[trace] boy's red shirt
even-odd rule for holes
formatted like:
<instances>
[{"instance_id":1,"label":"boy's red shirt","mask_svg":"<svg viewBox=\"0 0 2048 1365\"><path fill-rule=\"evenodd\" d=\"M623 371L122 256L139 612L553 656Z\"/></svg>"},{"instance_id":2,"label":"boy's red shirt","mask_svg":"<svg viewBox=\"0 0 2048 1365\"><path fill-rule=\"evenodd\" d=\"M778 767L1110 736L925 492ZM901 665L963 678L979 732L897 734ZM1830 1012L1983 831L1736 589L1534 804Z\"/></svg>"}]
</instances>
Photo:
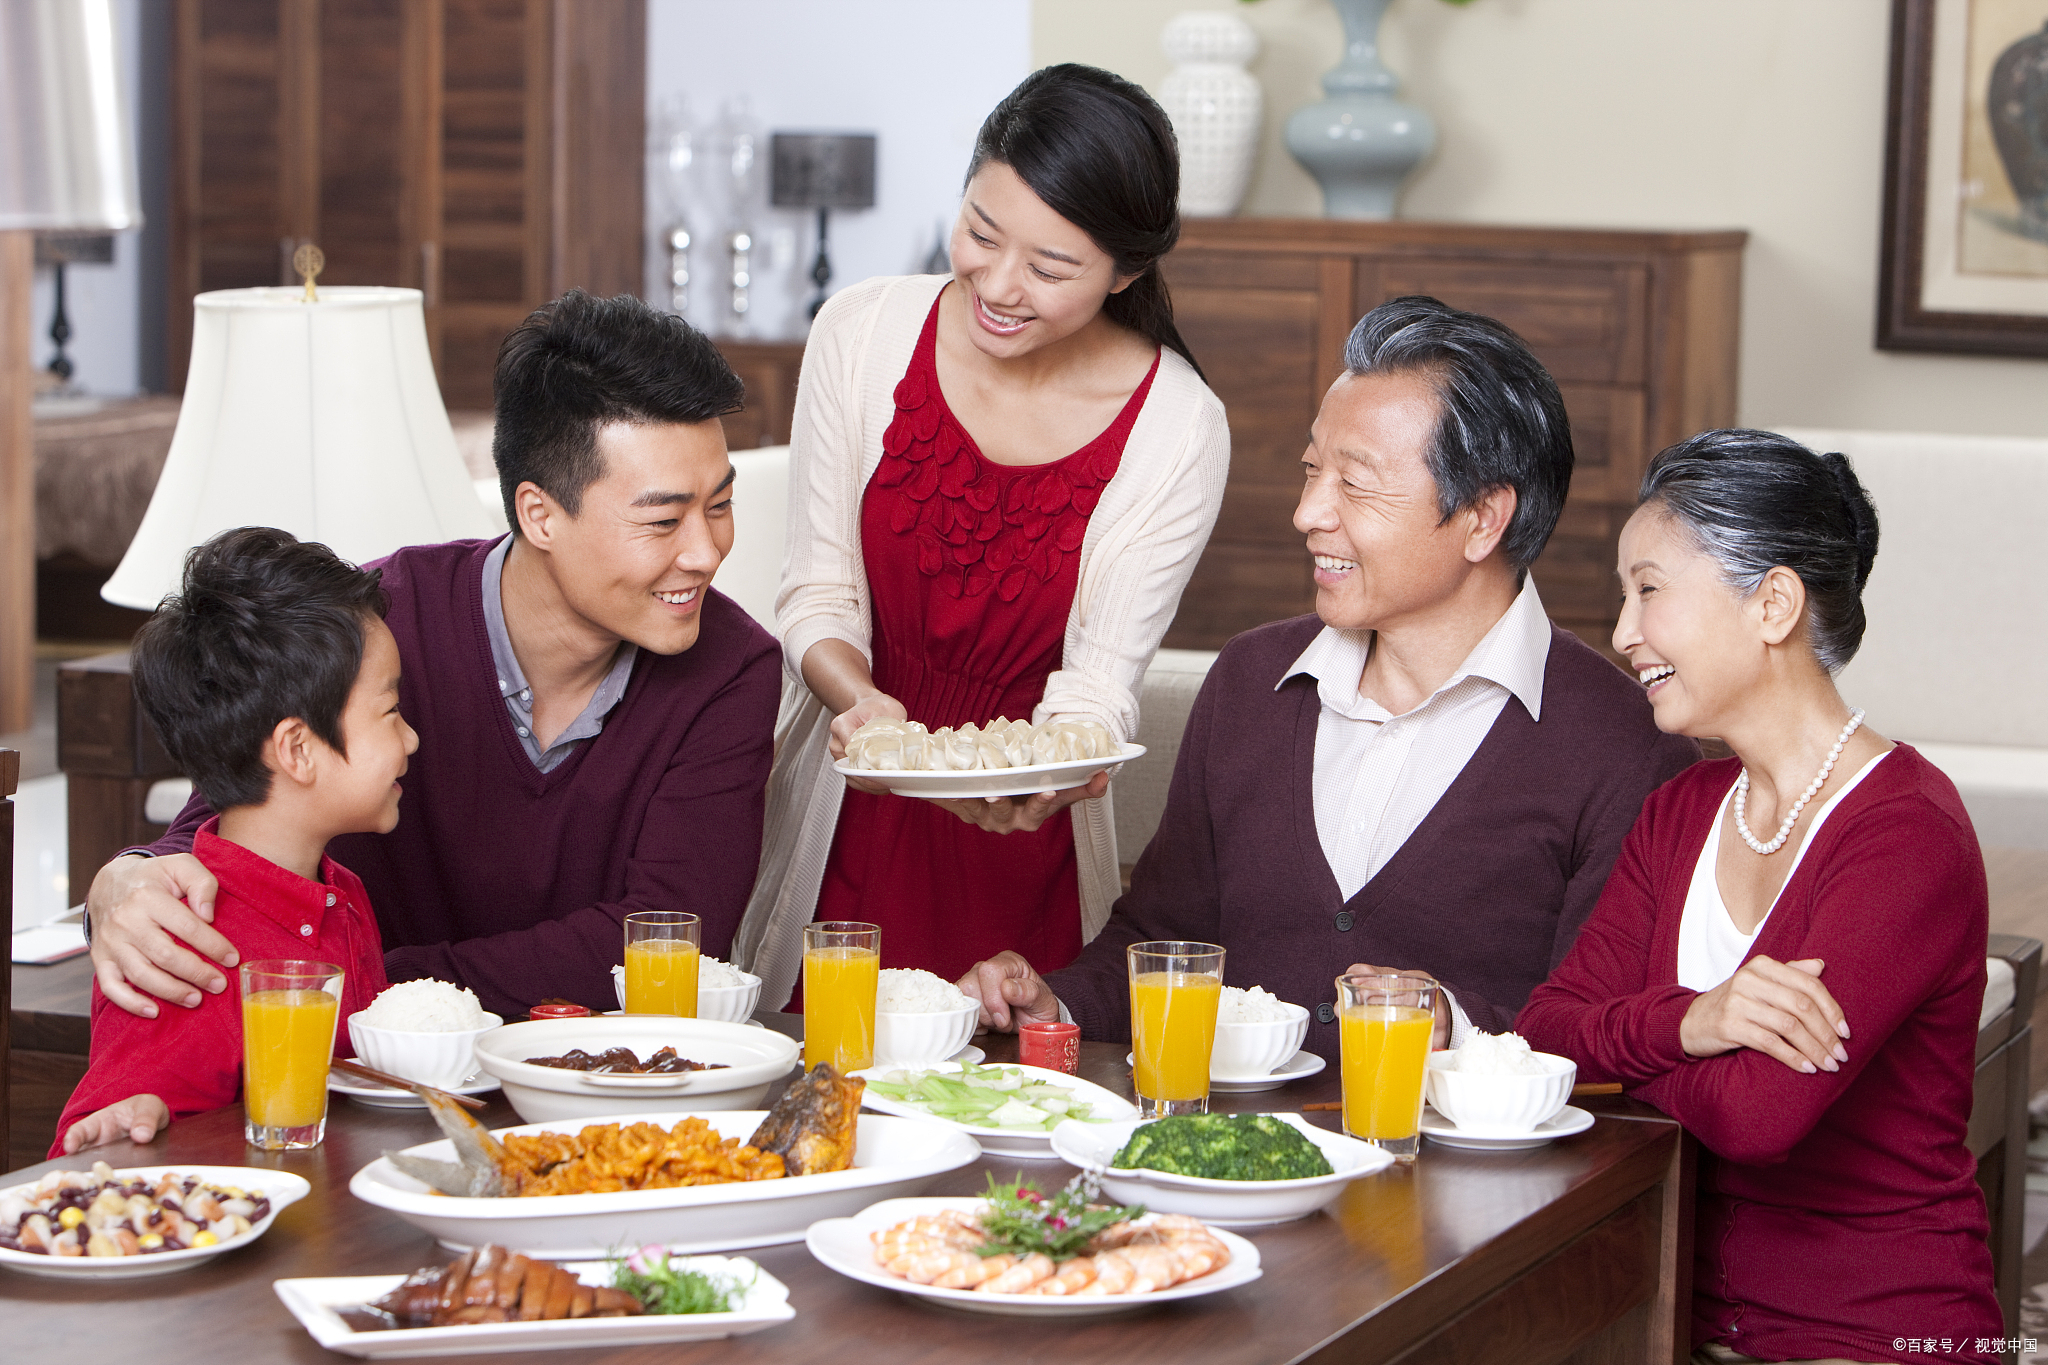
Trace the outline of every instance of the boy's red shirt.
<instances>
[{"instance_id":1,"label":"boy's red shirt","mask_svg":"<svg viewBox=\"0 0 2048 1365\"><path fill-rule=\"evenodd\" d=\"M213 924L237 946L241 961L292 959L332 962L344 968L343 996L337 1019L336 1056L351 1055L345 1020L368 1005L387 985L380 934L367 893L357 876L330 858L322 857L320 882L309 881L217 835L217 816L198 830L192 851L219 882ZM156 1019L139 1018L115 1006L94 985L89 1069L66 1105L48 1156L61 1158L63 1135L73 1123L105 1106L138 1093L154 1093L164 1100L174 1119L235 1103L240 1095L243 1033L238 970L227 970L228 988L191 1010L163 1003Z\"/></svg>"}]
</instances>

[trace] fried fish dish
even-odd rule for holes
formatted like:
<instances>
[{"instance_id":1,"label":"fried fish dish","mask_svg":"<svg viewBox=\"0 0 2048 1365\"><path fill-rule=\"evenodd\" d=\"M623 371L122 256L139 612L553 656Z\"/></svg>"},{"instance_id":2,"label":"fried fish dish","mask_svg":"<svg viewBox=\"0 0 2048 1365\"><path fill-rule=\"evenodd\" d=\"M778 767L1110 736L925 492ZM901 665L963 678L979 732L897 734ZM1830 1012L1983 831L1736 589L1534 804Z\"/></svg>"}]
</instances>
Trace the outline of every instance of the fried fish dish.
<instances>
[{"instance_id":1,"label":"fried fish dish","mask_svg":"<svg viewBox=\"0 0 2048 1365\"><path fill-rule=\"evenodd\" d=\"M593 1124L575 1132L508 1133L500 1140L446 1096L427 1091L428 1109L452 1144L458 1159L452 1162L387 1151L384 1155L397 1169L443 1194L470 1197L529 1197L655 1189L761 1180L842 1170L852 1165L863 1082L842 1078L831 1066L824 1064L790 1086L749 1140L722 1136L705 1118L686 1117L667 1130L653 1123Z\"/></svg>"},{"instance_id":2,"label":"fried fish dish","mask_svg":"<svg viewBox=\"0 0 2048 1365\"><path fill-rule=\"evenodd\" d=\"M858 1115L866 1082L841 1076L829 1063L821 1063L807 1075L789 1086L751 1138L749 1144L765 1153L780 1154L790 1176L845 1170L853 1163Z\"/></svg>"}]
</instances>

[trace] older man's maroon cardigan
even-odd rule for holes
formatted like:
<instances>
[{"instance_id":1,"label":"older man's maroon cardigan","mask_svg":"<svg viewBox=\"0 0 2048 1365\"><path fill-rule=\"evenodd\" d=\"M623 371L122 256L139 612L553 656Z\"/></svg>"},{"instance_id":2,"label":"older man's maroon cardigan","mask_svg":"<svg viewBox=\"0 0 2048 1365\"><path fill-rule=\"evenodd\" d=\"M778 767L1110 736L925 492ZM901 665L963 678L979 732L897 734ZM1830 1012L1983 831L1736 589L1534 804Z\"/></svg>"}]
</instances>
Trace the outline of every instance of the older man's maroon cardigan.
<instances>
[{"instance_id":1,"label":"older man's maroon cardigan","mask_svg":"<svg viewBox=\"0 0 2048 1365\"><path fill-rule=\"evenodd\" d=\"M1323 626L1308 616L1259 627L1231 640L1214 664L1190 715L1161 824L1103 932L1067 967L1046 977L1089 1039L1129 1039L1126 945L1153 939L1199 940L1226 946L1226 984L1259 986L1312 1011L1305 1047L1333 1061L1338 1057L1334 979L1354 962L1427 971L1448 985L1477 1028L1504 1031L1530 992L1564 956L1591 910L1646 795L1699 757L1693 741L1659 733L1640 685L1572 635L1553 626L1539 722L1512 696L1466 767L1403 846L1355 896L1344 901L1321 848L1313 810L1313 770L1320 704L1313 676L1281 677Z\"/></svg>"},{"instance_id":2,"label":"older man's maroon cardigan","mask_svg":"<svg viewBox=\"0 0 2048 1365\"><path fill-rule=\"evenodd\" d=\"M399 827L387 835L345 835L329 845L332 856L360 876L377 911L392 981L434 977L470 986L488 1010L515 1018L540 999L560 995L596 1008L614 1006L610 967L621 960L623 915L636 910L686 910L702 917L704 950L725 957L756 873L780 682L779 651L774 639L722 593L706 590L698 643L673 657L640 652L624 695L605 718L603 730L550 772L541 773L522 750L498 687L482 610L481 568L494 540L400 549L381 565L402 667L401 708L421 739L403 782ZM151 853L189 852L194 831L213 813L198 795Z\"/></svg>"}]
</instances>

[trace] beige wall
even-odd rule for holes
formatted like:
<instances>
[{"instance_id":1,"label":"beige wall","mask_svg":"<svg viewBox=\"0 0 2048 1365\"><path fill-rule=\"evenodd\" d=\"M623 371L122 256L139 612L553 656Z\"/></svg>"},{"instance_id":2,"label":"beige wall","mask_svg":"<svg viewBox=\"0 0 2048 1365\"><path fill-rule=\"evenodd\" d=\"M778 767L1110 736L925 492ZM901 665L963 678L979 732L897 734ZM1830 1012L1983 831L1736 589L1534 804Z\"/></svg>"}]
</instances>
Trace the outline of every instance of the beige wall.
<instances>
[{"instance_id":1,"label":"beige wall","mask_svg":"<svg viewBox=\"0 0 2048 1365\"><path fill-rule=\"evenodd\" d=\"M1434 0L1395 0L1383 27L1384 54L1410 98L1437 119L1440 147L1407 186L1403 217L1473 222L1678 228L1747 228L1740 418L1747 424L2048 436L2048 361L1878 352L1872 343L1880 230L1890 4L1878 0L1479 0L1461 9ZM1341 27L1326 0L1033 0L1033 65L1077 60L1111 68L1155 90L1169 68L1157 41L1166 19L1187 8L1233 9L1259 30L1264 49L1252 68L1267 92L1265 141L1245 212L1257 215L1317 215L1320 193L1279 142L1286 115L1321 95L1317 78L1341 56Z\"/></svg>"}]
</instances>

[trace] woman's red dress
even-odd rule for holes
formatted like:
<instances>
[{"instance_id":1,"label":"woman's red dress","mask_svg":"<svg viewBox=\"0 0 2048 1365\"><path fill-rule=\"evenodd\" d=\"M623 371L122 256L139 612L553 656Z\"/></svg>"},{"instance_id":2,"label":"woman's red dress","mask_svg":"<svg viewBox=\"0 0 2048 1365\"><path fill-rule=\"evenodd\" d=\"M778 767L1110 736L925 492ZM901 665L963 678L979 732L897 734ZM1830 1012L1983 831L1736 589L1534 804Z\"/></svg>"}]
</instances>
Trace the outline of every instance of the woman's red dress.
<instances>
[{"instance_id":1,"label":"woman's red dress","mask_svg":"<svg viewBox=\"0 0 2048 1365\"><path fill-rule=\"evenodd\" d=\"M928 728L1030 717L1061 658L1088 519L1116 468L1157 369L1157 361L1110 426L1081 449L1048 464L1019 467L996 464L983 456L946 405L936 376L936 302L895 396L898 410L884 438L884 456L864 491L861 524L863 557L872 597L873 680ZM881 926L883 966L923 968L950 980L1002 949L1018 950L1041 972L1066 966L1082 948L1076 853L1069 811L1062 810L1034 833L989 834L926 800L846 791L815 919L867 921Z\"/></svg>"}]
</instances>

